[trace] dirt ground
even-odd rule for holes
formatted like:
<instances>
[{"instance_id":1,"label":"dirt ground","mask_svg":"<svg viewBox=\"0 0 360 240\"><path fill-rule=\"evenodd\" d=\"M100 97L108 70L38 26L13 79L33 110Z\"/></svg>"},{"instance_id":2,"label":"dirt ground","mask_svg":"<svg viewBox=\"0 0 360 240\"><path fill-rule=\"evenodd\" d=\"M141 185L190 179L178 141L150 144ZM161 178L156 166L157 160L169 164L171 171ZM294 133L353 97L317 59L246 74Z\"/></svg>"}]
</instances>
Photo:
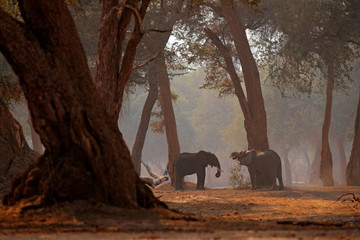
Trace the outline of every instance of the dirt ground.
<instances>
[{"instance_id":1,"label":"dirt ground","mask_svg":"<svg viewBox=\"0 0 360 240\"><path fill-rule=\"evenodd\" d=\"M57 206L44 210L33 210L23 213L19 209L7 209L3 207L0 210L0 239L67 239L71 240L84 239L90 240L97 239L230 239L246 238L307 239L360 239L360 202L347 200L346 196L341 201L336 201L339 196L345 193L354 193L358 198L360 194L360 187L287 187L284 191L258 190L210 189L200 191L194 190L194 184L187 184L187 191L175 191L167 183L152 190L154 194L167 204L172 211L159 208L148 210L136 210L122 209L82 201Z\"/></svg>"}]
</instances>

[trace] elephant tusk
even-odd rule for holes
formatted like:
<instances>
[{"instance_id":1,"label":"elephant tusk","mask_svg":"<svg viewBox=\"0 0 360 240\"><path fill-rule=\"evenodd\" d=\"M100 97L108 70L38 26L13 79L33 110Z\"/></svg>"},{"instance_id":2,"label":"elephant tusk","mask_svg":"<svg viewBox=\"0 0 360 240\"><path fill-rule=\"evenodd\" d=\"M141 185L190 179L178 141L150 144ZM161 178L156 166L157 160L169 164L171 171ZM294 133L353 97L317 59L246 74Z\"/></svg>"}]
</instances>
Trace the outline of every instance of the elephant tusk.
<instances>
[{"instance_id":1,"label":"elephant tusk","mask_svg":"<svg viewBox=\"0 0 360 240\"><path fill-rule=\"evenodd\" d=\"M223 172L220 168L216 167L218 171Z\"/></svg>"}]
</instances>

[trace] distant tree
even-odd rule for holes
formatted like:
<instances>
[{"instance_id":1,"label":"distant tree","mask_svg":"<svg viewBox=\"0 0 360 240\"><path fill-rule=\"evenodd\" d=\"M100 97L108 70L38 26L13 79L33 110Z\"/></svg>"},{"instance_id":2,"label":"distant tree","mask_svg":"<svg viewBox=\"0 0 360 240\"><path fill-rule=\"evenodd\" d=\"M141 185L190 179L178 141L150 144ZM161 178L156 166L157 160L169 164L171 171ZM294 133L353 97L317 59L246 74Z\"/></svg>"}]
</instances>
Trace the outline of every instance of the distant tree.
<instances>
[{"instance_id":1,"label":"distant tree","mask_svg":"<svg viewBox=\"0 0 360 240\"><path fill-rule=\"evenodd\" d=\"M286 185L291 186L292 172L297 170L295 169L290 169L291 165L289 157L289 153L300 148L309 148L308 144L315 144L314 131L316 131L320 125L319 118L321 117L319 113L321 110L322 104L317 95L311 96L304 95L294 96L282 96L278 89L274 88L270 83L266 82L263 86L264 97L266 105L269 126L273 126L268 130L269 141L273 149L278 151L282 158L284 165L284 173ZM262 74L266 75L265 70Z\"/></svg>"},{"instance_id":2,"label":"distant tree","mask_svg":"<svg viewBox=\"0 0 360 240\"><path fill-rule=\"evenodd\" d=\"M227 30L223 29L218 25L210 26L205 28L205 34L213 43L217 47L217 52L223 59L223 64L219 64L225 69L229 75L237 97L238 97L241 108L244 115L244 124L247 134L248 144L248 148L252 149L264 150L269 149L269 145L267 135L266 113L261 88L259 71L250 47L246 31L247 26L244 21L248 15L246 15L246 6L242 6L235 1L230 1L222 0L218 3L206 3L219 17L224 19L228 28ZM233 58L239 59L240 63L246 90L246 97L241 85L241 80L234 65ZM222 32L227 32L231 37L234 45L234 49L229 48L226 42L221 41L222 36L218 35ZM210 29L212 26L213 30Z\"/></svg>"},{"instance_id":3,"label":"distant tree","mask_svg":"<svg viewBox=\"0 0 360 240\"><path fill-rule=\"evenodd\" d=\"M349 84L348 88L343 91L339 92L335 95L334 104L333 122L330 134L333 142L336 147L338 156L337 155L339 170L338 168L339 178L339 185L346 185L346 168L347 162L346 151L347 145L350 145L353 139L354 133L354 127L353 122L355 121L356 111L355 107L357 103L357 98L359 87L360 82L356 82ZM351 74L352 78L356 80L357 78L356 74Z\"/></svg>"},{"instance_id":4,"label":"distant tree","mask_svg":"<svg viewBox=\"0 0 360 240\"><path fill-rule=\"evenodd\" d=\"M360 95L357 110L355 124L355 134L351 153L349 162L348 163L346 169L346 181L347 185L354 186L360 186L360 173L360 142Z\"/></svg>"},{"instance_id":5,"label":"distant tree","mask_svg":"<svg viewBox=\"0 0 360 240\"><path fill-rule=\"evenodd\" d=\"M269 148L267 136L266 115L260 84L260 78L256 63L251 51L247 35L245 30L249 28L248 19L254 20L255 11L242 3L248 4L248 1L196 1L195 10L198 14L191 18L187 19L177 26L175 34L180 39L186 39L186 44L176 43L175 46L182 46L181 51L181 56L185 57L189 63L196 64L204 68L207 74L206 81L202 88L219 89L219 95L222 96L235 93L238 98L244 117L244 124L246 131L248 143L248 148L253 148L265 150ZM245 82L246 94L241 85L241 81Z\"/></svg>"},{"instance_id":6,"label":"distant tree","mask_svg":"<svg viewBox=\"0 0 360 240\"><path fill-rule=\"evenodd\" d=\"M284 90L293 87L297 90L303 92L311 92L314 85L313 79L317 75L321 74L326 81L326 102L325 113L322 131L322 141L320 171L320 178L325 186L332 186L334 183L332 172L332 155L330 149L329 138L333 93L334 86L341 87L350 79L349 74L351 71L351 64L358 54L358 49L354 44L353 40L358 38L359 31L353 30L360 28L358 17L359 2L355 1L306 1L306 4L301 1L284 3L274 1L274 7L278 8L278 12L273 18L274 24L269 26L275 27L276 31L267 31L271 33L271 38L264 38L266 42L277 51L267 52L268 61L272 62L269 77L273 80L274 84Z\"/></svg>"},{"instance_id":7,"label":"distant tree","mask_svg":"<svg viewBox=\"0 0 360 240\"><path fill-rule=\"evenodd\" d=\"M162 54L158 60L159 61L157 67L159 79L160 104L164 117L164 123L166 132L166 136L168 145L168 157L169 161L167 167L168 172L171 179L172 185L175 185L175 180L174 163L180 153L180 146L178 138L177 129L174 110L172 104L172 96L170 86L170 82L167 70L167 66L166 64L164 55Z\"/></svg>"},{"instance_id":8,"label":"distant tree","mask_svg":"<svg viewBox=\"0 0 360 240\"><path fill-rule=\"evenodd\" d=\"M207 78L203 88L214 89L218 89L220 95L225 95L233 92L237 97L244 116L244 123L249 149L253 148L261 150L269 149L269 145L267 135L266 113L261 89L259 72L253 54L252 54L246 31L249 28L248 19L254 20L255 11L247 6L245 1L225 1L197 1L196 9L197 15L186 21L186 25L180 24L176 32L178 39L186 39L187 45L182 48L182 55L186 57L189 63L199 64L201 67L206 66ZM241 85L241 81L245 82L246 94ZM240 78L240 68L242 76Z\"/></svg>"},{"instance_id":9,"label":"distant tree","mask_svg":"<svg viewBox=\"0 0 360 240\"><path fill-rule=\"evenodd\" d=\"M157 99L158 95L158 79L152 76L151 70L154 68L149 68L148 70L147 77L149 86L148 93L145 103L143 107L139 125L134 143L132 149L132 157L137 174L141 175L141 169L142 153L149 124L150 123L151 113Z\"/></svg>"},{"instance_id":10,"label":"distant tree","mask_svg":"<svg viewBox=\"0 0 360 240\"><path fill-rule=\"evenodd\" d=\"M146 76L149 83L149 95L145 103L140 123L132 151L133 160L137 171L140 174L141 159L142 155L142 150L144 143L147 129L149 124L151 111L160 92L160 100L166 133L168 145L168 165L167 169L169 173L170 178L173 185L175 184L175 179L173 171L173 164L180 152L180 147L177 134L177 130L171 95L170 84L167 70L168 68L165 61L165 48L171 34L171 30L176 22L186 14L183 13L187 12L187 8L183 8L184 2L183 0L168 3L167 4L163 3L162 6L154 4L148 14L153 21L148 21L149 29L152 26L156 26L166 31L162 33L151 33L145 36L143 43L145 51L141 53L148 52L148 56L156 56L156 59L151 62L148 66ZM160 90L158 93L158 86Z\"/></svg>"},{"instance_id":11,"label":"distant tree","mask_svg":"<svg viewBox=\"0 0 360 240\"><path fill-rule=\"evenodd\" d=\"M113 120L106 111L101 101L91 78L86 58L70 14L64 1L60 0L48 1L19 1L19 6L23 21L18 21L0 9L0 49L18 76L32 116L34 127L39 134L46 149L44 155L21 175L14 180L11 190L4 200L4 204L13 205L24 199L28 199L27 204L41 207L58 202L69 201L80 199L92 199L98 202L130 208L151 207L158 203L161 204L141 181L134 170L130 155L122 136Z\"/></svg>"}]
</instances>

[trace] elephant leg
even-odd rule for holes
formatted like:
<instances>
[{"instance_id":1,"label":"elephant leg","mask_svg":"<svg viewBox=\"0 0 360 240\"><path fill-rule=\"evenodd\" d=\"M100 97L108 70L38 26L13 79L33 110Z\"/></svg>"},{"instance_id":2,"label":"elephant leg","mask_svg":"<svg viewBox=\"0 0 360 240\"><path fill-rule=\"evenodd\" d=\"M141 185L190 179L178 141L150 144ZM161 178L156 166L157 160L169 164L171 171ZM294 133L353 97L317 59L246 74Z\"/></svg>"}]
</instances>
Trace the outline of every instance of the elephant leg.
<instances>
[{"instance_id":1,"label":"elephant leg","mask_svg":"<svg viewBox=\"0 0 360 240\"><path fill-rule=\"evenodd\" d=\"M265 175L261 172L257 170L255 170L255 187L256 189L260 189L262 185L260 184L263 182L260 182L264 179Z\"/></svg>"},{"instance_id":2,"label":"elephant leg","mask_svg":"<svg viewBox=\"0 0 360 240\"><path fill-rule=\"evenodd\" d=\"M182 180L182 176L180 174L176 174L176 188L174 189L179 190L184 190L184 188Z\"/></svg>"},{"instance_id":3,"label":"elephant leg","mask_svg":"<svg viewBox=\"0 0 360 240\"><path fill-rule=\"evenodd\" d=\"M256 181L255 170L252 169L248 167L248 169L251 181L252 186L252 190L256 190Z\"/></svg>"},{"instance_id":4,"label":"elephant leg","mask_svg":"<svg viewBox=\"0 0 360 240\"><path fill-rule=\"evenodd\" d=\"M198 171L197 174L197 188L195 189L200 190L204 190L205 188L204 189L205 175L205 167L204 167Z\"/></svg>"},{"instance_id":5,"label":"elephant leg","mask_svg":"<svg viewBox=\"0 0 360 240\"><path fill-rule=\"evenodd\" d=\"M281 166L278 168L277 175L277 176L279 183L279 190L284 190L284 187L282 179Z\"/></svg>"}]
</instances>

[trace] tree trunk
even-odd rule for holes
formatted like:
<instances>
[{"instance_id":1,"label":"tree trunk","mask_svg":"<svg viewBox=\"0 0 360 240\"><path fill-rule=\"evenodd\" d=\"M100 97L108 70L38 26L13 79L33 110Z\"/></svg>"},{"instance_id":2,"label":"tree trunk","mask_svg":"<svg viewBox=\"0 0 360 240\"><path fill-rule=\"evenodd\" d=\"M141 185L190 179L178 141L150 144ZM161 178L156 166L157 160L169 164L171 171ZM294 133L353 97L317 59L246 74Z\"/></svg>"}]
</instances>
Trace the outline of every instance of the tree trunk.
<instances>
[{"instance_id":1,"label":"tree trunk","mask_svg":"<svg viewBox=\"0 0 360 240\"><path fill-rule=\"evenodd\" d=\"M320 178L324 186L334 186L333 174L332 170L333 166L332 157L329 141L329 132L331 119L332 105L332 94L334 86L334 66L332 63L328 65L328 69L326 97L326 101L325 114L323 126L322 131L322 147L321 151L320 172Z\"/></svg>"},{"instance_id":2,"label":"tree trunk","mask_svg":"<svg viewBox=\"0 0 360 240\"><path fill-rule=\"evenodd\" d=\"M221 57L223 57L226 65L226 70L230 76L241 108L244 116L244 124L247 135L248 145L248 149L266 150L269 149L269 145L267 136L266 115L261 89L259 73L249 45L244 26L238 14L233 7L228 5L229 2L222 1L222 7L220 8L213 6L213 9L220 15L224 16L230 28L232 36L234 40L243 71L247 98L245 95L241 85L239 77L236 71L228 48L224 45L216 34L208 28L205 28L205 32L207 36L216 46ZM272 184L270 179L267 179L266 176L260 176L260 185L266 186Z\"/></svg>"},{"instance_id":3,"label":"tree trunk","mask_svg":"<svg viewBox=\"0 0 360 240\"><path fill-rule=\"evenodd\" d=\"M309 181L310 184L318 185L321 183L320 176L320 170L321 152L321 146L320 141L316 141L316 146L313 159L311 166Z\"/></svg>"},{"instance_id":4,"label":"tree trunk","mask_svg":"<svg viewBox=\"0 0 360 240\"><path fill-rule=\"evenodd\" d=\"M157 99L158 95L158 80L155 76L157 74L153 72L155 68L151 64L148 70L147 77L149 84L149 93L145 102L141 117L139 126L133 146L132 151L132 156L136 172L139 176L141 172L141 166L142 152L150 120L153 107Z\"/></svg>"},{"instance_id":5,"label":"tree trunk","mask_svg":"<svg viewBox=\"0 0 360 240\"><path fill-rule=\"evenodd\" d=\"M43 0L28 0L19 2L19 7L25 22L19 22L0 9L0 49L18 76L32 116L34 127L39 134L46 150L43 156L20 176L14 180L11 190L4 200L4 204L13 205L24 199L31 205L44 206L58 202L82 199L86 200L91 199L98 202L129 208L150 207L161 202L156 199L151 192L140 180L134 169L129 151L117 127L106 111L92 80L85 55L70 14L64 1L60 0L47 1Z\"/></svg>"},{"instance_id":6,"label":"tree trunk","mask_svg":"<svg viewBox=\"0 0 360 240\"><path fill-rule=\"evenodd\" d=\"M345 186L346 184L346 161L345 144L345 131L343 136L335 136L334 140L338 150L339 158L339 162L340 170L339 168L340 174L340 185Z\"/></svg>"},{"instance_id":7,"label":"tree trunk","mask_svg":"<svg viewBox=\"0 0 360 240\"><path fill-rule=\"evenodd\" d=\"M348 163L346 169L346 182L348 186L360 186L360 146L360 96L359 99L356 116L355 125L355 134L351 153L349 162Z\"/></svg>"},{"instance_id":8,"label":"tree trunk","mask_svg":"<svg viewBox=\"0 0 360 240\"><path fill-rule=\"evenodd\" d=\"M282 151L283 160L284 164L285 176L285 185L288 186L292 186L292 176L290 164L288 157L288 156L289 151L288 148L283 148Z\"/></svg>"},{"instance_id":9,"label":"tree trunk","mask_svg":"<svg viewBox=\"0 0 360 240\"><path fill-rule=\"evenodd\" d=\"M35 130L33 126L33 125L30 114L29 113L28 123L30 127L31 136L32 140L32 144L33 150L41 154L43 154L43 145L42 145L40 137Z\"/></svg>"},{"instance_id":10,"label":"tree trunk","mask_svg":"<svg viewBox=\"0 0 360 240\"><path fill-rule=\"evenodd\" d=\"M223 44L219 38L213 31L208 28L204 28L205 32L208 38L211 39L214 44L215 44L217 48L219 53L224 60L226 65L226 70L230 76L233 85L235 90L235 94L237 97L244 116L245 122L247 122L251 120L251 114L245 94L241 85L241 81L236 71L228 48Z\"/></svg>"},{"instance_id":11,"label":"tree trunk","mask_svg":"<svg viewBox=\"0 0 360 240\"><path fill-rule=\"evenodd\" d=\"M173 166L175 161L180 153L180 147L178 139L176 122L172 102L170 83L167 71L167 67L165 62L165 58L162 53L156 61L157 65L157 71L159 83L160 99L161 108L164 116L164 121L165 125L166 135L168 146L168 155L169 161L167 165L167 169L171 180L171 184L175 186L175 179Z\"/></svg>"},{"instance_id":12,"label":"tree trunk","mask_svg":"<svg viewBox=\"0 0 360 240\"><path fill-rule=\"evenodd\" d=\"M0 99L0 154L1 158L0 165L0 200L9 191L11 183L11 179L16 175L22 172L41 155L30 149L24 137L21 125L17 122L8 109Z\"/></svg>"},{"instance_id":13,"label":"tree trunk","mask_svg":"<svg viewBox=\"0 0 360 240\"><path fill-rule=\"evenodd\" d=\"M245 127L247 134L249 149L265 150L269 149L269 145L267 135L266 111L265 110L264 101L261 90L260 78L257 66L252 53L250 47L243 23L241 19L239 10L232 1L225 0L221 0L221 12L229 26L241 64L242 68L247 96L248 107L251 114L251 118L245 121Z\"/></svg>"},{"instance_id":14,"label":"tree trunk","mask_svg":"<svg viewBox=\"0 0 360 240\"><path fill-rule=\"evenodd\" d=\"M105 105L106 109L113 121L117 123L121 107L126 84L131 74L137 46L143 37L142 29L140 29L139 22L135 20L135 26L124 50L123 47L126 35L134 12L129 8L125 7L120 10L118 7L120 1L116 0L109 1L103 1L102 10L102 21L99 33L97 64L97 68L95 80L97 89L100 94L101 98ZM144 18L146 10L150 0L143 0L139 11L140 19L134 18L141 21ZM138 9L138 0L130 0L125 3L135 9Z\"/></svg>"}]
</instances>

